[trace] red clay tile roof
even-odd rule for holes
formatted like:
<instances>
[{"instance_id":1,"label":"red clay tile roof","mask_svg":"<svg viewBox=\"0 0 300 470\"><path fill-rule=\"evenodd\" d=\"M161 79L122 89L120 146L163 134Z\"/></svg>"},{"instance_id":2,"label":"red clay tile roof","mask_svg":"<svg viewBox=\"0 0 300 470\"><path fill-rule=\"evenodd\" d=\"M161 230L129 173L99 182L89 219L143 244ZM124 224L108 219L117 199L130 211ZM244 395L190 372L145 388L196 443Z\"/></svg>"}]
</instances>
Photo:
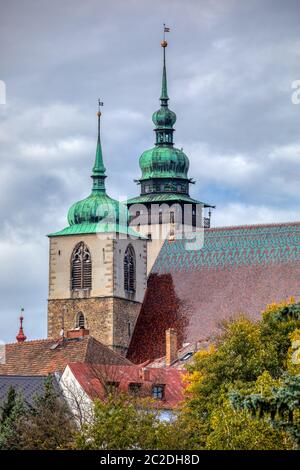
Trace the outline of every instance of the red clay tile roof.
<instances>
[{"instance_id":1,"label":"red clay tile roof","mask_svg":"<svg viewBox=\"0 0 300 470\"><path fill-rule=\"evenodd\" d=\"M168 409L172 409L178 406L183 399L183 394L184 386L182 380L183 372L173 368L146 368L149 375L145 381L141 377L142 367L133 365L103 365L76 363L70 363L68 365L74 376L92 400L98 397L103 398L105 397L104 389L102 384L106 382L118 382L118 391L126 393L128 390L129 384L134 383L142 384L141 391L142 396L147 396L151 397L152 386L155 384L165 385L164 400L157 400L155 403L158 408Z\"/></svg>"},{"instance_id":2,"label":"red clay tile roof","mask_svg":"<svg viewBox=\"0 0 300 470\"><path fill-rule=\"evenodd\" d=\"M141 311L132 338L127 357L135 363L140 363L148 359L153 360L165 355L165 329L172 328L177 329L179 349L184 343L190 343L209 339L218 329L218 324L222 319L244 313L253 318L259 318L261 312L268 303L284 300L292 296L299 298L300 294L300 222L287 224L276 224L219 228L205 230L204 245L201 249L187 251L184 240L177 240L171 243L165 242L150 274L147 290Z\"/></svg>"},{"instance_id":3,"label":"red clay tile roof","mask_svg":"<svg viewBox=\"0 0 300 470\"><path fill-rule=\"evenodd\" d=\"M100 363L121 364L130 364L130 361L116 353L92 337L88 336L78 339L66 340L62 343L51 339L28 341L21 343L14 343L5 345L5 364L0 364L0 375L45 375L55 372L62 372L68 362L74 361Z\"/></svg>"}]
</instances>

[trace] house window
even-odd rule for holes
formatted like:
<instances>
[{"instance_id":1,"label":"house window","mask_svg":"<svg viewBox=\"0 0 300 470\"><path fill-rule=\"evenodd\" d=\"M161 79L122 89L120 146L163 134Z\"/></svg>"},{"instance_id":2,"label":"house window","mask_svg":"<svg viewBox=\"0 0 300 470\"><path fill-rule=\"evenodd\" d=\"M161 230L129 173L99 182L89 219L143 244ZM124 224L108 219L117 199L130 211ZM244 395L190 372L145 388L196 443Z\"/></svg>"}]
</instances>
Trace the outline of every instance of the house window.
<instances>
[{"instance_id":1,"label":"house window","mask_svg":"<svg viewBox=\"0 0 300 470\"><path fill-rule=\"evenodd\" d=\"M133 294L135 293L136 283L136 270L135 253L133 248L132 245L129 245L126 250L124 258L124 288L125 292L129 294Z\"/></svg>"},{"instance_id":2,"label":"house window","mask_svg":"<svg viewBox=\"0 0 300 470\"><path fill-rule=\"evenodd\" d=\"M130 395L134 396L138 396L140 394L141 388L141 383L130 383L128 389Z\"/></svg>"},{"instance_id":3,"label":"house window","mask_svg":"<svg viewBox=\"0 0 300 470\"><path fill-rule=\"evenodd\" d=\"M162 400L164 398L164 394L165 386L163 385L154 385L152 389L152 397L155 399Z\"/></svg>"},{"instance_id":4,"label":"house window","mask_svg":"<svg viewBox=\"0 0 300 470\"><path fill-rule=\"evenodd\" d=\"M71 262L71 286L72 290L91 289L92 285L92 267L90 251L84 243L80 242L75 248L72 255Z\"/></svg>"},{"instance_id":5,"label":"house window","mask_svg":"<svg viewBox=\"0 0 300 470\"><path fill-rule=\"evenodd\" d=\"M76 324L76 328L83 329L85 328L85 320L84 316L82 312L79 312L77 316Z\"/></svg>"},{"instance_id":6,"label":"house window","mask_svg":"<svg viewBox=\"0 0 300 470\"><path fill-rule=\"evenodd\" d=\"M119 382L113 381L109 381L105 383L106 392L109 394L114 394L117 390L119 386Z\"/></svg>"}]
</instances>

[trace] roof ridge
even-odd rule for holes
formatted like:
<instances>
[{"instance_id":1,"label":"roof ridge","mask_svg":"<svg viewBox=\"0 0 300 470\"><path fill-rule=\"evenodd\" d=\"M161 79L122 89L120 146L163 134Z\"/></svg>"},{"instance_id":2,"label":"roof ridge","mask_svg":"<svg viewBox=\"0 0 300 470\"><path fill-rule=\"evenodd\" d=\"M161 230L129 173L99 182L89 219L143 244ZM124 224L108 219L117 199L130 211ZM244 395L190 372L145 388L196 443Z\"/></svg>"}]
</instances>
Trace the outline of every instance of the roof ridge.
<instances>
[{"instance_id":1,"label":"roof ridge","mask_svg":"<svg viewBox=\"0 0 300 470\"><path fill-rule=\"evenodd\" d=\"M49 374L39 375L28 375L12 374L6 375L8 374L0 374L0 378L16 378L25 379L30 378L35 379L48 378ZM50 373L50 375L55 375L52 373Z\"/></svg>"},{"instance_id":2,"label":"roof ridge","mask_svg":"<svg viewBox=\"0 0 300 470\"><path fill-rule=\"evenodd\" d=\"M5 343L5 345L16 345L20 344L23 345L35 343L57 343L59 342L61 338L53 339L55 338L42 338L44 339L39 339L27 340L22 343L15 342L9 343ZM72 339L67 338L61 343L63 344L70 343L74 343L75 341L73 340L80 340L80 342L84 341L87 345L88 341L86 340L91 336L83 336L85 337L75 338L70 338Z\"/></svg>"},{"instance_id":3,"label":"roof ridge","mask_svg":"<svg viewBox=\"0 0 300 470\"><path fill-rule=\"evenodd\" d=\"M69 362L65 365L71 368L71 367L75 366L79 366L88 368L92 367L93 368L99 368L103 367L110 368L117 368L119 369L124 367L131 368L133 367L137 369L142 369L141 364L133 364L135 363L127 364L108 364L103 362L103 363L84 362L78 361L72 361L74 362ZM156 371L159 370L172 370L168 368L167 367L158 369L157 367L152 367L151 368L151 364L157 360L158 359L156 359L149 364L150 367L147 367L148 370Z\"/></svg>"},{"instance_id":4,"label":"roof ridge","mask_svg":"<svg viewBox=\"0 0 300 470\"><path fill-rule=\"evenodd\" d=\"M228 230L245 229L243 228L252 229L261 228L274 227L278 226L279 227L296 226L300 226L300 221L296 221L292 222L279 222L275 223L255 224L231 225L227 226L214 227L207 229L204 230L209 232L223 230L225 229Z\"/></svg>"},{"instance_id":5,"label":"roof ridge","mask_svg":"<svg viewBox=\"0 0 300 470\"><path fill-rule=\"evenodd\" d=\"M22 343L18 343L17 341L9 343L5 343L5 347L7 345L24 345L34 343L57 342L58 340L57 338L57 340L49 338L45 338L43 339L39 339L27 340Z\"/></svg>"}]
</instances>

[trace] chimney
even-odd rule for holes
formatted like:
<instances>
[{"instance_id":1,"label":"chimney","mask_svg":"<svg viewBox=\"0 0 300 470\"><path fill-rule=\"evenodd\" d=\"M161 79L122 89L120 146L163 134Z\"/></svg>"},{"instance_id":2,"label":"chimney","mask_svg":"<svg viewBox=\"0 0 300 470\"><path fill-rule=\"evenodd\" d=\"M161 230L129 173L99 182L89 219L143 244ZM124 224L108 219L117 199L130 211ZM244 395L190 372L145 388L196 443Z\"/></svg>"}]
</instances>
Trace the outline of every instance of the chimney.
<instances>
[{"instance_id":1,"label":"chimney","mask_svg":"<svg viewBox=\"0 0 300 470\"><path fill-rule=\"evenodd\" d=\"M26 336L24 335L23 326L23 318L24 320L23 314L24 310L22 307L21 311L20 320L20 325L18 335L16 337L18 343L22 343L22 342L26 341Z\"/></svg>"},{"instance_id":2,"label":"chimney","mask_svg":"<svg viewBox=\"0 0 300 470\"><path fill-rule=\"evenodd\" d=\"M177 333L175 329L171 328L167 330L166 331L166 366L170 366L174 361L178 359L177 338Z\"/></svg>"},{"instance_id":3,"label":"chimney","mask_svg":"<svg viewBox=\"0 0 300 470\"><path fill-rule=\"evenodd\" d=\"M68 339L72 339L81 338L89 335L89 331L88 329L80 328L81 329L76 329L67 331L66 338Z\"/></svg>"},{"instance_id":4,"label":"chimney","mask_svg":"<svg viewBox=\"0 0 300 470\"><path fill-rule=\"evenodd\" d=\"M142 367L139 372L140 379L143 381L150 381L150 370L145 367Z\"/></svg>"}]
</instances>

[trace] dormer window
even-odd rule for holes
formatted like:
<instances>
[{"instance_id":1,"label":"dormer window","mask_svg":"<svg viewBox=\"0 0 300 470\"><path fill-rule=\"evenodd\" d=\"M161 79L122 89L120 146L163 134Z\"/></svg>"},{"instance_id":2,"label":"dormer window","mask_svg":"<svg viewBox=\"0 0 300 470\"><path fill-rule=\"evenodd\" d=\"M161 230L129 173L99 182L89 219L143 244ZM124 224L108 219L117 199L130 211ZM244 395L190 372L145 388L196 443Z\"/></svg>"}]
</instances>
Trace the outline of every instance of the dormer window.
<instances>
[{"instance_id":1,"label":"dormer window","mask_svg":"<svg viewBox=\"0 0 300 470\"><path fill-rule=\"evenodd\" d=\"M138 396L140 394L141 390L142 383L130 383L128 387L129 394L132 396Z\"/></svg>"},{"instance_id":2,"label":"dormer window","mask_svg":"<svg viewBox=\"0 0 300 470\"><path fill-rule=\"evenodd\" d=\"M106 392L109 394L113 394L117 391L119 386L119 382L113 381L107 381L105 385Z\"/></svg>"},{"instance_id":3,"label":"dormer window","mask_svg":"<svg viewBox=\"0 0 300 470\"><path fill-rule=\"evenodd\" d=\"M159 400L163 400L164 399L165 385L159 384L157 384L153 386L152 391L152 397L155 399Z\"/></svg>"}]
</instances>

